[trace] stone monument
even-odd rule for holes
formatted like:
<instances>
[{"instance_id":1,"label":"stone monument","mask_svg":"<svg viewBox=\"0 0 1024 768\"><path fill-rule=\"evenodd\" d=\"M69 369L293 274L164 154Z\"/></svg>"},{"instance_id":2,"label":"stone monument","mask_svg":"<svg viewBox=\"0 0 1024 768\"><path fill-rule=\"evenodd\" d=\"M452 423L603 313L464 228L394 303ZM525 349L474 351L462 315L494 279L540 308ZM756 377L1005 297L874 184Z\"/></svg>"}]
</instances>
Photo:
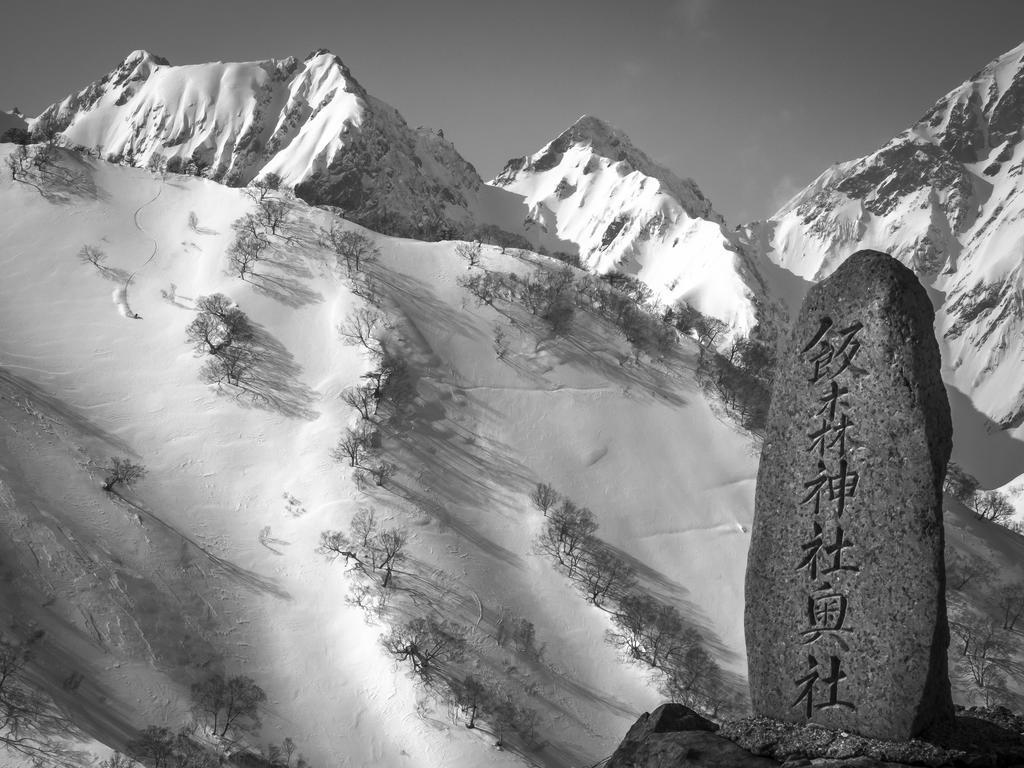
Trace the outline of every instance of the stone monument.
<instances>
[{"instance_id":1,"label":"stone monument","mask_svg":"<svg viewBox=\"0 0 1024 768\"><path fill-rule=\"evenodd\" d=\"M911 271L885 253L860 250L808 293L779 365L758 474L753 528L747 568L745 626L751 696L755 714L792 722L808 722L882 739L906 740L953 717L946 656L949 639L946 610L941 490L951 446L951 420L933 328L934 312L925 290Z\"/></svg>"}]
</instances>

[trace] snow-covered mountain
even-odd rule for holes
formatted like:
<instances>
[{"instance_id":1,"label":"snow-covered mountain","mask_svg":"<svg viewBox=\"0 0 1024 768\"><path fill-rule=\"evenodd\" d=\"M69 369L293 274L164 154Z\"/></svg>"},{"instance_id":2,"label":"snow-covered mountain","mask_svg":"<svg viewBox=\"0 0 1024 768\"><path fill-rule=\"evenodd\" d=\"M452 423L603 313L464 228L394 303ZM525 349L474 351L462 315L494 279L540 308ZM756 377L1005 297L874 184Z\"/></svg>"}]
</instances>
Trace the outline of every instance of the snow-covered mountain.
<instances>
[{"instance_id":1,"label":"snow-covered mountain","mask_svg":"<svg viewBox=\"0 0 1024 768\"><path fill-rule=\"evenodd\" d=\"M633 144L625 133L594 117L586 115L535 154L510 160L491 184L523 195L538 229L576 245L583 265L600 273L616 270L638 277L653 289L657 297L668 303L681 299L705 313L719 318L743 334L758 324L758 305L767 296L761 275L750 259L724 227L724 221L693 180L680 178L657 164ZM547 245L541 232L540 245Z\"/></svg>"},{"instance_id":2,"label":"snow-covered mountain","mask_svg":"<svg viewBox=\"0 0 1024 768\"><path fill-rule=\"evenodd\" d=\"M428 240L461 238L579 253L585 266L600 273L615 269L640 277L666 304L681 299L746 334L758 324L767 293L761 276L695 183L655 164L620 131L587 115L535 155L511 161L495 181L486 186L475 170L438 131L410 128L397 110L368 94L337 56L320 49L307 58L172 66L166 59L137 50L102 79L48 107L33 123L60 131L64 143L128 165L194 173L236 187L274 173L306 203L335 205L346 217L379 232Z\"/></svg>"},{"instance_id":3,"label":"snow-covered mountain","mask_svg":"<svg viewBox=\"0 0 1024 768\"><path fill-rule=\"evenodd\" d=\"M1024 44L1004 54L939 100L918 122L870 155L830 167L764 224L751 225L746 232L778 264L806 280L818 280L830 274L848 255L864 247L890 252L914 270L925 285L932 287L938 313L937 331L943 346L947 382L969 395L975 406L1005 428L1024 423L1024 361L1019 340L1024 329L1024 199L1021 175L1024 170Z\"/></svg>"},{"instance_id":4,"label":"snow-covered mountain","mask_svg":"<svg viewBox=\"0 0 1024 768\"><path fill-rule=\"evenodd\" d=\"M339 58L324 50L315 51L301 62L293 57L253 62L172 66L167 60L141 50L134 52L102 79L50 106L36 119L62 131L65 143L98 152L103 158L137 166L169 166L171 170L195 172L234 187L274 172L306 202L339 206L347 217L377 231L426 239L471 235L476 227L476 199L482 182L474 167L461 157L440 131L410 128L396 109L369 95Z\"/></svg>"},{"instance_id":5,"label":"snow-covered mountain","mask_svg":"<svg viewBox=\"0 0 1024 768\"><path fill-rule=\"evenodd\" d=\"M540 481L593 511L602 539L637 567L639 581L700 630L729 674L742 671L742 576L751 518L756 457L751 436L731 426L705 398L695 375L700 350L688 337L661 362L630 362L630 346L610 323L581 309L566 338L554 337L525 307L475 302L463 284L466 276L555 268L535 254L484 246L472 272L452 242L430 243L373 234L281 193L289 215L254 274L243 280L230 270L231 224L257 207L242 191L197 178L163 175L60 152L57 163L76 173L38 189L0 174L0 228L0 328L0 529L0 555L14 577L0 608L4 625L43 627L47 636L37 651L44 685L94 735L115 746L149 723L175 728L188 717L188 687L213 668L253 676L270 696L260 743L293 736L314 766L500 766L524 765L513 749L494 751L492 729L449 721L445 701L422 689L377 642L386 627L366 625L351 597L352 569L315 554L322 530L345 530L362 507L407 532L409 559L397 579L426 614L464 625L473 651L465 668L508 685L541 715L529 762L549 768L593 764L609 753L634 718L661 698L647 668L630 663L605 641L610 613L589 603L534 545L547 520L528 498ZM370 351L340 343L338 330L373 294L387 318L394 350L412 369L415 395L402 419L381 425L381 451L398 470L386 488L360 482L349 465L332 460L332 447L360 417L341 396L376 364ZM201 379L207 355L197 357L185 334L202 296L223 292L248 315L267 355L254 382L263 399ZM316 234L334 223L372 238L380 249L360 296ZM100 488L102 468L112 455L131 455L149 469L123 504ZM513 616L529 619L544 655L518 652L500 633ZM385 623L400 623L413 615L396 597ZM87 243L107 256L96 265L75 256ZM86 678L75 691L61 685L76 670ZM16 150L0 144L0 164ZM506 349L494 354L498 330Z\"/></svg>"}]
</instances>

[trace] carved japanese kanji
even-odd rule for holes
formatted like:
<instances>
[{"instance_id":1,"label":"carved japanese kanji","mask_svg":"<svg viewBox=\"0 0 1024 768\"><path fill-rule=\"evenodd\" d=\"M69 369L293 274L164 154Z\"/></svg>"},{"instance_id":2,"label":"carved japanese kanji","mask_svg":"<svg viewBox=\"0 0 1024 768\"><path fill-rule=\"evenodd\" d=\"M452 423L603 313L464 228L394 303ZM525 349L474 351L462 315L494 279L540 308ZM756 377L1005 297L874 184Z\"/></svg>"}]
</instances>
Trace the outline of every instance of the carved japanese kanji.
<instances>
[{"instance_id":1,"label":"carved japanese kanji","mask_svg":"<svg viewBox=\"0 0 1024 768\"><path fill-rule=\"evenodd\" d=\"M808 721L881 738L906 739L952 716L945 651L949 641L944 598L941 486L950 446L951 428L928 295L910 271L883 253L863 252L850 257L832 276L812 287L780 357L759 472L748 562L745 624L752 703L756 714L797 722Z\"/></svg>"}]
</instances>

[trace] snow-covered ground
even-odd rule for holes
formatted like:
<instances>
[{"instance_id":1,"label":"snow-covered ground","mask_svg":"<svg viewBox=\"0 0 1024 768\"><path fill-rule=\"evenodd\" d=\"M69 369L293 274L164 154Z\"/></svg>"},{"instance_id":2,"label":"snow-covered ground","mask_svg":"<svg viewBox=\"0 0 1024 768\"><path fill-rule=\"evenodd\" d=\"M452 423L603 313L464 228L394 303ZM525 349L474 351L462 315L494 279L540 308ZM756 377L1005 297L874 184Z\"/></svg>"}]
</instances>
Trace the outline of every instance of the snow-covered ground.
<instances>
[{"instance_id":1,"label":"snow-covered ground","mask_svg":"<svg viewBox=\"0 0 1024 768\"><path fill-rule=\"evenodd\" d=\"M622 662L603 639L609 614L588 605L532 546L542 520L526 496L542 480L595 511L605 539L645 565L645 578L705 630L730 670L743 670L741 590L757 453L752 441L714 413L693 381L694 348L685 343L669 368L621 365L626 346L598 322L584 318L567 340L542 343L512 328L506 361L493 354L491 328L505 317L476 303L455 281L467 272L452 243L433 244L375 236L383 253L375 270L401 346L419 374L419 398L406 428L385 439L385 453L401 467L391 491L362 492L328 452L354 415L337 396L369 366L364 356L339 341L335 327L360 300L349 293L315 238L330 216L297 202L268 272L279 282L244 282L225 272L232 222L253 205L241 192L193 177L159 175L64 155L62 162L82 174L79 184L43 198L32 186L0 181L0 206L19 213L0 222L0 369L4 374L3 492L17 526L14 541L31 540L40 564L21 547L17 583L23 623L47 627L46 673L52 690L98 737L122 741L129 728L154 723L176 726L187 713L187 686L215 668L253 676L269 693L263 741L291 734L315 765L499 765L518 761L478 731L469 731L423 700L413 681L377 645L380 630L344 601L351 580L342 566L313 554L321 530L346 527L357 508L368 505L411 532L411 551L420 573L452 585L450 604L488 664L534 684L544 746L532 758L541 764L571 765L604 758L638 714L660 698L643 670ZM196 296L220 291L233 298L274 344L273 407L214 390L197 377L201 363L184 340ZM503 607L534 622L543 656L534 663L496 645L490 624ZM113 500L98 488L109 455L129 455L150 471L127 495L134 506ZM484 266L522 271L531 265L485 246ZM104 273L75 256L88 243L108 253ZM74 693L60 685L75 670L85 677Z\"/></svg>"},{"instance_id":2,"label":"snow-covered ground","mask_svg":"<svg viewBox=\"0 0 1024 768\"><path fill-rule=\"evenodd\" d=\"M551 766L590 765L609 754L635 718L661 699L644 670L623 662L603 638L610 616L587 603L532 544L543 520L526 496L537 482L547 482L595 513L602 538L638 564L642 581L703 630L720 664L743 674L742 588L759 445L720 414L694 381L696 348L686 339L665 363L632 364L624 342L596 319L582 315L566 339L542 341L489 305L481 307L457 282L469 269L451 242L429 243L373 235L382 253L371 271L393 325L393 342L415 371L418 398L407 420L385 432L383 452L400 470L386 489L360 489L328 452L355 415L337 396L370 367L365 354L340 342L335 326L362 301L351 293L316 238L331 216L297 201L261 277L244 282L226 272L231 223L254 205L241 191L192 177L159 175L64 154L61 162L81 174L78 183L40 192L4 177L0 182L0 229L0 490L7 544L0 551L11 575L0 609L20 630L45 629L37 670L55 696L92 735L115 744L149 722L177 727L187 715L188 686L217 668L255 678L269 693L262 743L291 735L315 766L466 766L523 764L513 752L495 750L493 737L457 723L384 653L362 611L345 603L352 576L314 552L321 530L343 528L363 506L410 531L410 561L430 610L466 626L475 670L502 675L526 690L541 719L531 762ZM203 384L185 334L197 296L220 291L251 317L269 350L263 386L271 399L262 404ZM1017 443L1004 432L985 433L964 399L956 401L958 451L994 468L1024 465ZM497 645L494 622L504 609L533 621L542 655L536 659ZM111 455L130 455L150 470L120 501L101 491L102 466ZM484 269L525 272L538 258L483 247ZM981 547L976 523L961 515L950 538L956 547ZM104 272L76 258L85 243L108 253ZM494 327L506 329L510 351L500 360L493 349Z\"/></svg>"}]
</instances>

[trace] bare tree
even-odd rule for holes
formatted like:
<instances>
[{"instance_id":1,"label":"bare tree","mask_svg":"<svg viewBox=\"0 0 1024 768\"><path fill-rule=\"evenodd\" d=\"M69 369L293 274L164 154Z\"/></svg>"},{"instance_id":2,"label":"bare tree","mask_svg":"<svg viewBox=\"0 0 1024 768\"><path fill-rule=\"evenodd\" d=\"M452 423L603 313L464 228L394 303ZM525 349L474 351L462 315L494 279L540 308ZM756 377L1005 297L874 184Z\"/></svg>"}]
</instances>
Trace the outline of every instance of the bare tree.
<instances>
[{"instance_id":1,"label":"bare tree","mask_svg":"<svg viewBox=\"0 0 1024 768\"><path fill-rule=\"evenodd\" d=\"M372 551L374 542L379 531L379 524L377 520L375 511L371 508L361 508L354 514L350 527L353 544L358 552L365 553L360 557L367 559L366 553Z\"/></svg>"},{"instance_id":2,"label":"bare tree","mask_svg":"<svg viewBox=\"0 0 1024 768\"><path fill-rule=\"evenodd\" d=\"M697 333L698 341L700 348L700 360L703 361L705 353L708 349L713 349L715 342L719 335L725 331L728 327L726 323L714 317L699 315L694 323L693 328Z\"/></svg>"},{"instance_id":3,"label":"bare tree","mask_svg":"<svg viewBox=\"0 0 1024 768\"><path fill-rule=\"evenodd\" d=\"M553 556L565 567L570 578L574 577L584 554L586 546L598 526L589 509L577 507L571 500L565 499L560 506L552 511L539 540L541 550Z\"/></svg>"},{"instance_id":4,"label":"bare tree","mask_svg":"<svg viewBox=\"0 0 1024 768\"><path fill-rule=\"evenodd\" d=\"M269 242L262 236L255 236L247 231L241 231L229 248L228 253L229 264L233 272L237 273L243 281L250 275L255 275L255 268Z\"/></svg>"},{"instance_id":5,"label":"bare tree","mask_svg":"<svg viewBox=\"0 0 1024 768\"><path fill-rule=\"evenodd\" d=\"M375 336L376 333L386 327L386 318L384 314L377 310L365 307L361 307L350 313L338 326L338 332L346 345L361 345L373 354L380 354L380 349Z\"/></svg>"},{"instance_id":6,"label":"bare tree","mask_svg":"<svg viewBox=\"0 0 1024 768\"><path fill-rule=\"evenodd\" d=\"M216 293L206 296L198 296L195 300L196 309L211 315L222 322L232 337L238 338L251 333L247 317L230 298L220 293Z\"/></svg>"},{"instance_id":7,"label":"bare tree","mask_svg":"<svg viewBox=\"0 0 1024 768\"><path fill-rule=\"evenodd\" d=\"M245 676L235 676L227 678L220 674L215 674L202 682L194 684L191 689L194 707L197 714L217 736L224 737L230 731L257 732L261 724L259 716L259 708L267 698L265 692L257 685L253 679Z\"/></svg>"},{"instance_id":8,"label":"bare tree","mask_svg":"<svg viewBox=\"0 0 1024 768\"><path fill-rule=\"evenodd\" d=\"M379 249L369 237L357 231L344 229L339 223L333 221L330 229L321 232L321 240L325 246L330 247L335 253L338 266L344 265L348 275L359 272L368 264L376 260L379 255Z\"/></svg>"},{"instance_id":9,"label":"bare tree","mask_svg":"<svg viewBox=\"0 0 1024 768\"><path fill-rule=\"evenodd\" d=\"M316 549L316 552L332 560L340 556L345 557L346 564L352 559L358 560L358 554L351 539L342 531L329 530L321 532L320 543Z\"/></svg>"},{"instance_id":10,"label":"bare tree","mask_svg":"<svg viewBox=\"0 0 1024 768\"><path fill-rule=\"evenodd\" d=\"M280 745L272 744L268 745L265 755L272 768L311 768L305 759L301 754L297 754L297 746L291 737L285 737Z\"/></svg>"},{"instance_id":11,"label":"bare tree","mask_svg":"<svg viewBox=\"0 0 1024 768\"><path fill-rule=\"evenodd\" d=\"M960 653L954 665L954 671L959 678L976 689L976 694L985 706L992 706L1006 697L1006 676L1010 666L1009 649L997 622L984 620L965 612L957 616L950 623L951 629L960 641Z\"/></svg>"},{"instance_id":12,"label":"bare tree","mask_svg":"<svg viewBox=\"0 0 1024 768\"><path fill-rule=\"evenodd\" d=\"M593 545L593 538L580 568L580 583L589 601L599 608L607 598L614 598L631 589L635 581L633 569L620 558L603 545Z\"/></svg>"},{"instance_id":13,"label":"bare tree","mask_svg":"<svg viewBox=\"0 0 1024 768\"><path fill-rule=\"evenodd\" d=\"M466 718L466 727L472 730L475 726L477 717L487 710L491 700L491 695L487 686L474 675L466 675L455 689L455 702Z\"/></svg>"},{"instance_id":14,"label":"bare tree","mask_svg":"<svg viewBox=\"0 0 1024 768\"><path fill-rule=\"evenodd\" d=\"M287 217L288 211L288 207L285 201L269 199L262 200L259 204L259 213L261 222L265 228L269 230L272 235L276 235L278 228L282 226Z\"/></svg>"},{"instance_id":15,"label":"bare tree","mask_svg":"<svg viewBox=\"0 0 1024 768\"><path fill-rule=\"evenodd\" d=\"M224 294L217 293L207 296L198 296L194 302L200 314L186 330L187 339L194 344L197 353L218 354L230 345L250 341L254 334L248 318L242 310Z\"/></svg>"},{"instance_id":16,"label":"bare tree","mask_svg":"<svg viewBox=\"0 0 1024 768\"><path fill-rule=\"evenodd\" d=\"M151 725L144 729L133 739L128 742L126 746L127 754L134 760L145 763L153 768L171 768L174 755L175 737L170 728Z\"/></svg>"},{"instance_id":17,"label":"bare tree","mask_svg":"<svg viewBox=\"0 0 1024 768\"><path fill-rule=\"evenodd\" d=\"M385 461L381 461L368 468L377 486L382 487L397 473L397 466L391 462Z\"/></svg>"},{"instance_id":18,"label":"bare tree","mask_svg":"<svg viewBox=\"0 0 1024 768\"><path fill-rule=\"evenodd\" d=\"M23 144L18 144L15 149L8 157L6 163L11 175L12 180L27 183L26 179L32 167L31 155L27 146Z\"/></svg>"},{"instance_id":19,"label":"bare tree","mask_svg":"<svg viewBox=\"0 0 1024 768\"><path fill-rule=\"evenodd\" d=\"M114 486L120 484L130 487L133 482L144 477L147 471L143 465L134 463L129 458L117 456L119 457L111 457L109 466L105 468L107 473L102 488L106 491L112 490Z\"/></svg>"},{"instance_id":20,"label":"bare tree","mask_svg":"<svg viewBox=\"0 0 1024 768\"><path fill-rule=\"evenodd\" d=\"M200 379L209 384L217 384L226 383L233 386L241 386L247 381L256 361L256 355L253 349L245 344L237 343L221 349L213 356L204 363L200 371Z\"/></svg>"},{"instance_id":21,"label":"bare tree","mask_svg":"<svg viewBox=\"0 0 1024 768\"><path fill-rule=\"evenodd\" d=\"M210 314L203 312L196 316L186 328L186 339L193 347L197 354L217 355L232 342L231 334L220 319Z\"/></svg>"},{"instance_id":22,"label":"bare tree","mask_svg":"<svg viewBox=\"0 0 1024 768\"><path fill-rule=\"evenodd\" d=\"M455 250L456 254L467 261L469 267L479 266L481 254L481 243L477 241L475 242L461 242L455 246Z\"/></svg>"},{"instance_id":23,"label":"bare tree","mask_svg":"<svg viewBox=\"0 0 1024 768\"><path fill-rule=\"evenodd\" d=\"M950 550L945 558L947 574L947 586L951 589L959 591L965 589L972 581L989 582L997 572L993 566L981 558L964 554L956 550Z\"/></svg>"},{"instance_id":24,"label":"bare tree","mask_svg":"<svg viewBox=\"0 0 1024 768\"><path fill-rule=\"evenodd\" d=\"M616 627L615 631L609 630L607 635L610 643L624 651L633 659L649 662L650 658L646 649L646 639L650 632L649 628L656 623L659 610L659 602L649 595L637 592L627 595L620 601L613 614L612 620Z\"/></svg>"},{"instance_id":25,"label":"bare tree","mask_svg":"<svg viewBox=\"0 0 1024 768\"><path fill-rule=\"evenodd\" d=\"M135 760L128 756L119 752L114 752L106 759L100 762L98 768L137 768L137 764Z\"/></svg>"},{"instance_id":26,"label":"bare tree","mask_svg":"<svg viewBox=\"0 0 1024 768\"><path fill-rule=\"evenodd\" d=\"M339 439L336 445L331 452L332 457L337 461L348 459L351 467L357 467L366 446L367 437L364 431L350 428L346 428L345 432Z\"/></svg>"},{"instance_id":27,"label":"bare tree","mask_svg":"<svg viewBox=\"0 0 1024 768\"><path fill-rule=\"evenodd\" d=\"M1001 523L1012 518L1014 511L1013 505L1005 494L998 491L992 490L975 494L975 511L981 519Z\"/></svg>"},{"instance_id":28,"label":"bare tree","mask_svg":"<svg viewBox=\"0 0 1024 768\"><path fill-rule=\"evenodd\" d=\"M41 631L25 642L16 644L0 639L0 745L7 750L21 755L42 765L51 765L50 761L60 750L52 742L48 734L66 732L71 726L67 719L38 690L27 676L27 667L32 655L32 646L42 635Z\"/></svg>"},{"instance_id":29,"label":"bare tree","mask_svg":"<svg viewBox=\"0 0 1024 768\"><path fill-rule=\"evenodd\" d=\"M463 658L465 651L465 640L462 630L456 625L448 621L439 621L432 618L416 618L392 629L388 635L382 638L383 647L394 657L399 660L408 660L411 664L414 672L423 677L428 677L436 664L457 662Z\"/></svg>"},{"instance_id":30,"label":"bare tree","mask_svg":"<svg viewBox=\"0 0 1024 768\"><path fill-rule=\"evenodd\" d=\"M1016 623L1024 612L1024 591L1020 584L1008 584L1001 587L997 594L997 602L1002 618L1002 626L1004 630L1012 631Z\"/></svg>"},{"instance_id":31,"label":"bare tree","mask_svg":"<svg viewBox=\"0 0 1024 768\"><path fill-rule=\"evenodd\" d=\"M406 557L405 548L408 537L406 531L400 528L381 529L372 509L365 508L358 511L353 519L348 533L328 530L321 533L320 543L316 551L320 554L332 559L341 556L345 557L346 563L354 561L358 569L367 575L377 572L381 573L381 587L388 588L391 584L394 572Z\"/></svg>"},{"instance_id":32,"label":"bare tree","mask_svg":"<svg viewBox=\"0 0 1024 768\"><path fill-rule=\"evenodd\" d=\"M268 173L253 181L242 191L255 202L262 203L265 201L272 191L277 191L280 187L282 180L278 174L274 173Z\"/></svg>"},{"instance_id":33,"label":"bare tree","mask_svg":"<svg viewBox=\"0 0 1024 768\"><path fill-rule=\"evenodd\" d=\"M352 387L345 389L341 396L342 400L348 405L356 409L363 419L369 421L375 416L378 400L375 394L375 387L371 384L366 384L358 386Z\"/></svg>"},{"instance_id":34,"label":"bare tree","mask_svg":"<svg viewBox=\"0 0 1024 768\"><path fill-rule=\"evenodd\" d=\"M538 483L530 495L530 499L536 508L543 513L546 518L550 509L561 501L561 495L551 486L545 483Z\"/></svg>"},{"instance_id":35,"label":"bare tree","mask_svg":"<svg viewBox=\"0 0 1024 768\"><path fill-rule=\"evenodd\" d=\"M378 563L377 568L383 571L382 587L386 589L390 586L394 570L405 558L405 547L407 536L404 530L396 528L382 530L374 542L377 554Z\"/></svg>"},{"instance_id":36,"label":"bare tree","mask_svg":"<svg viewBox=\"0 0 1024 768\"><path fill-rule=\"evenodd\" d=\"M691 646L681 649L679 653L673 656L670 663L661 668L665 676L661 686L662 693L674 701L685 703L691 707L716 713L723 700L722 670L702 645L695 641Z\"/></svg>"}]
</instances>

